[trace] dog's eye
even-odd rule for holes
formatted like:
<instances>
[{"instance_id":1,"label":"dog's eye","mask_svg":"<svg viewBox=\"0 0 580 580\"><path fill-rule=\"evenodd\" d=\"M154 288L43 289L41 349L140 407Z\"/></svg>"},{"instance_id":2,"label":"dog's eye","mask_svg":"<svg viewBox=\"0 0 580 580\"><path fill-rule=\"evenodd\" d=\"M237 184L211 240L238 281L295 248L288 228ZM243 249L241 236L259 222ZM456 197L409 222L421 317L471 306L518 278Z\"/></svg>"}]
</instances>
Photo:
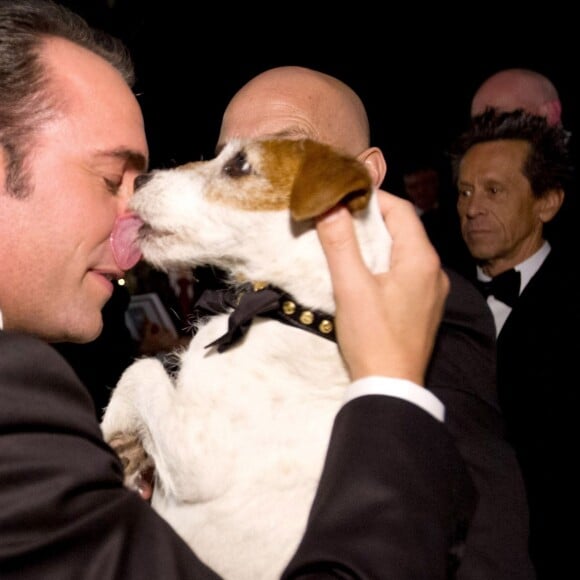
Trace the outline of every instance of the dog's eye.
<instances>
[{"instance_id":1,"label":"dog's eye","mask_svg":"<svg viewBox=\"0 0 580 580\"><path fill-rule=\"evenodd\" d=\"M251 173L251 166L244 152L240 151L225 164L223 168L224 173L231 177L240 177L248 175Z\"/></svg>"}]
</instances>

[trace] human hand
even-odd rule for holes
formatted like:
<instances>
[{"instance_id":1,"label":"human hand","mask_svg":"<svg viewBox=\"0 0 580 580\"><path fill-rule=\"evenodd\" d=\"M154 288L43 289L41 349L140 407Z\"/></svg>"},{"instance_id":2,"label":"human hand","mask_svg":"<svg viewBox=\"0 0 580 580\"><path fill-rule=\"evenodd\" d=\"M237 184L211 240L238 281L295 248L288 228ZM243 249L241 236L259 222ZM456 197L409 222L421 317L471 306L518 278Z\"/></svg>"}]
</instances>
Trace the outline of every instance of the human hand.
<instances>
[{"instance_id":1,"label":"human hand","mask_svg":"<svg viewBox=\"0 0 580 580\"><path fill-rule=\"evenodd\" d=\"M448 278L441 268L440 260L411 204L397 196L381 191L377 194L386 225L393 239L390 271L380 274L372 274L362 260L350 213L343 207L336 207L317 221L317 230L329 265L337 308L336 319L338 341L352 380L373 375L379 375L407 379L422 385L450 285Z\"/></svg>"}]
</instances>

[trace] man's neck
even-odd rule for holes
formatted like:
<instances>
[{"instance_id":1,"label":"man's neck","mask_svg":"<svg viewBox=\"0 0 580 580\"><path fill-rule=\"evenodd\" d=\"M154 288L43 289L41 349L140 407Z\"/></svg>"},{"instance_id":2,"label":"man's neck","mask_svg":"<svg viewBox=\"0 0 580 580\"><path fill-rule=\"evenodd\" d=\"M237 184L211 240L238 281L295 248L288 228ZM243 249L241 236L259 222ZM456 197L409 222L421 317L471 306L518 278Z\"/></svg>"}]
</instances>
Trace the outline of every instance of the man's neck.
<instances>
[{"instance_id":1,"label":"man's neck","mask_svg":"<svg viewBox=\"0 0 580 580\"><path fill-rule=\"evenodd\" d=\"M521 272L522 276L522 289L539 268L551 250L551 247L548 241L544 240L542 244L533 254L521 261L508 267L498 268L497 271L492 274L488 273L485 268L479 265L477 267L477 278L481 280L485 280L489 278L495 277L504 272L512 268L513 268Z\"/></svg>"},{"instance_id":2,"label":"man's neck","mask_svg":"<svg viewBox=\"0 0 580 580\"><path fill-rule=\"evenodd\" d=\"M480 262L478 265L478 270L484 273L488 277L495 277L511 269L518 269L519 266L529 260L539 252L547 243L546 239L540 238L531 244L523 245L515 254L508 256L504 256L494 259Z\"/></svg>"}]
</instances>

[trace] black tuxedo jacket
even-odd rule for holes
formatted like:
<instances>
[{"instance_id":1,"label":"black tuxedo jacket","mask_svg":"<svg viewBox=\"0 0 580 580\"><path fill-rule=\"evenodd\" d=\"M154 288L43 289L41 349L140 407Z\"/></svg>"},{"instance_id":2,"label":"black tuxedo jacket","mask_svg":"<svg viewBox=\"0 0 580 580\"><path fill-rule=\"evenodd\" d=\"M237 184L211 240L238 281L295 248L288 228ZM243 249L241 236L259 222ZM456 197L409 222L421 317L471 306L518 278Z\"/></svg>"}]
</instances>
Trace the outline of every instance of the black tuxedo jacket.
<instances>
[{"instance_id":1,"label":"black tuxedo jacket","mask_svg":"<svg viewBox=\"0 0 580 580\"><path fill-rule=\"evenodd\" d=\"M31 337L0 331L0 577L4 580L103 580L215 578L150 506L122 485L122 468L114 452L103 442L90 396L66 362L53 348ZM412 404L392 397L366 396L348 403L337 416L324 470L304 539L283 578L387 578L391 580L446 579L464 550L462 541L476 498L467 470L445 426Z\"/></svg>"},{"instance_id":2,"label":"black tuxedo jacket","mask_svg":"<svg viewBox=\"0 0 580 580\"><path fill-rule=\"evenodd\" d=\"M472 283L452 270L447 270L451 284L443 319L426 379L426 386L446 405L445 421L470 472L479 497L478 504L468 536L463 560L457 577L463 580L521 580L535 578L528 554L528 510L522 476L512 446L506 441L504 421L499 408L496 384L496 353L495 328L492 315L485 300Z\"/></svg>"},{"instance_id":3,"label":"black tuxedo jacket","mask_svg":"<svg viewBox=\"0 0 580 580\"><path fill-rule=\"evenodd\" d=\"M566 531L580 515L580 504L576 473L576 459L578 455L577 411L580 407L578 372L578 360L580 356L580 316L577 256L571 257L570 269L565 256L554 248L522 293L507 319L498 337L497 346L499 396L508 429L508 437L513 444L520 462L528 493L530 512L530 547L539 578L549 579L569 576L571 570L577 569L576 536Z\"/></svg>"}]
</instances>

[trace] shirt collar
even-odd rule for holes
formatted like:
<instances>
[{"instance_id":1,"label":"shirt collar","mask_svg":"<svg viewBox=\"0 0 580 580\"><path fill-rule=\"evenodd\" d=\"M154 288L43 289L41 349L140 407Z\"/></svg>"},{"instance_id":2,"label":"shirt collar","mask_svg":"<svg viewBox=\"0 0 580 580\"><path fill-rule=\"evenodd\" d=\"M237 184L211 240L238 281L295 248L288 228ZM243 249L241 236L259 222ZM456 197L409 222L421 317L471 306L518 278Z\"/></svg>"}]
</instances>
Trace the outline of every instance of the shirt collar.
<instances>
[{"instance_id":1,"label":"shirt collar","mask_svg":"<svg viewBox=\"0 0 580 580\"><path fill-rule=\"evenodd\" d=\"M514 268L521 273L521 279L520 294L539 269L551 250L551 247L548 241L545 241L538 251L523 262Z\"/></svg>"},{"instance_id":2,"label":"shirt collar","mask_svg":"<svg viewBox=\"0 0 580 580\"><path fill-rule=\"evenodd\" d=\"M550 252L552 247L546 239L539 250L531 256L513 268L521 274L520 294L538 270ZM488 281L492 279L485 274L481 268L477 266L477 280Z\"/></svg>"}]
</instances>

